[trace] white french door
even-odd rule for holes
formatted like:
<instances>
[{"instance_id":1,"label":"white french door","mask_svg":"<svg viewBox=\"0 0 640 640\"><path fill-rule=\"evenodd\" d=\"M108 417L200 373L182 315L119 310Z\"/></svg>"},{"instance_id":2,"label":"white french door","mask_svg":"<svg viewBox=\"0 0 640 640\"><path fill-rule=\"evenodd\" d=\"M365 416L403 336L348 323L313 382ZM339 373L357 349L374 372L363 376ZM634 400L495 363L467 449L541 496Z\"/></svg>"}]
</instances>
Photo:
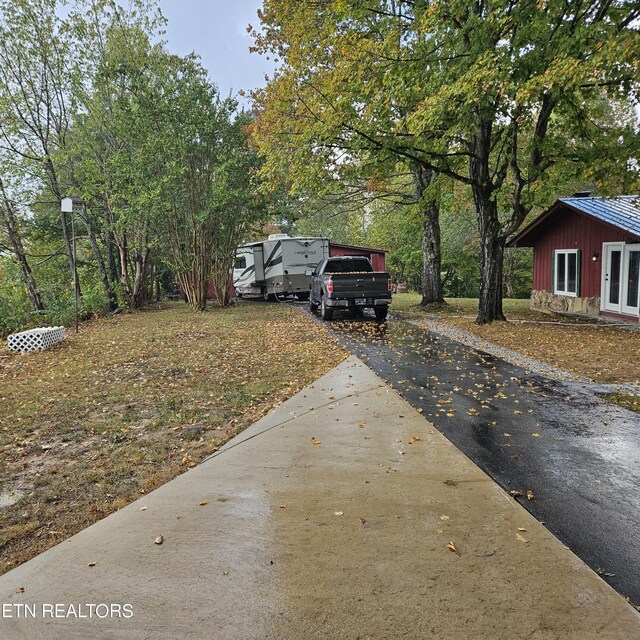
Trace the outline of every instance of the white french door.
<instances>
[{"instance_id":1,"label":"white french door","mask_svg":"<svg viewBox=\"0 0 640 640\"><path fill-rule=\"evenodd\" d=\"M622 286L622 297L621 301L622 307L622 313L638 316L640 311L639 307L640 261L640 244L635 245L626 245L623 258L623 264L622 273L623 277Z\"/></svg>"},{"instance_id":2,"label":"white french door","mask_svg":"<svg viewBox=\"0 0 640 640\"><path fill-rule=\"evenodd\" d=\"M602 299L601 308L608 311L639 316L640 294L640 244L629 245L622 243L603 243Z\"/></svg>"}]
</instances>

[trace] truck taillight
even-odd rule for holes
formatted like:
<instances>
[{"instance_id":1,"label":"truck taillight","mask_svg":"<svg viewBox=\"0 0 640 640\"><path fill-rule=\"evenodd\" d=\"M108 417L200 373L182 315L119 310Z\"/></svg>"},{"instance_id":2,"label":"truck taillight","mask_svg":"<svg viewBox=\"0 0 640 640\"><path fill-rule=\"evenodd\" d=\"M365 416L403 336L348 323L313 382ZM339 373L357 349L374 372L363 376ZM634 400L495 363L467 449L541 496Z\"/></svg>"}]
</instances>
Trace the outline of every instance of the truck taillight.
<instances>
[{"instance_id":1,"label":"truck taillight","mask_svg":"<svg viewBox=\"0 0 640 640\"><path fill-rule=\"evenodd\" d=\"M326 287L327 293L331 294L333 291L333 284L332 280L328 280L326 284Z\"/></svg>"}]
</instances>

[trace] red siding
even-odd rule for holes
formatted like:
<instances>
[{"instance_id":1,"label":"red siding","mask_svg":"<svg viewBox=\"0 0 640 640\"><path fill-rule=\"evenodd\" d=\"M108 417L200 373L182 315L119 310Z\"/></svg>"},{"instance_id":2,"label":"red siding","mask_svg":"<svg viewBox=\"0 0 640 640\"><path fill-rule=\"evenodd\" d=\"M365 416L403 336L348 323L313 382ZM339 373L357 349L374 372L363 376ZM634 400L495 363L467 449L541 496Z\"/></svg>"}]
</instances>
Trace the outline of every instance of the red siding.
<instances>
[{"instance_id":1,"label":"red siding","mask_svg":"<svg viewBox=\"0 0 640 640\"><path fill-rule=\"evenodd\" d=\"M337 245L330 243L329 251L330 257L355 255L360 256L365 256L370 258L374 271L378 271L382 272L386 271L385 253L382 251L377 251L373 249L361 247L342 245Z\"/></svg>"},{"instance_id":2,"label":"red siding","mask_svg":"<svg viewBox=\"0 0 640 640\"><path fill-rule=\"evenodd\" d=\"M625 242L630 235L624 231L610 227L591 218L574 212L565 208L547 224L542 225L538 235L533 239L534 255L533 289L552 292L552 255L554 250L571 249L580 249L581 256L580 297L588 297L601 296L602 242ZM593 253L598 253L597 261L592 260Z\"/></svg>"}]
</instances>

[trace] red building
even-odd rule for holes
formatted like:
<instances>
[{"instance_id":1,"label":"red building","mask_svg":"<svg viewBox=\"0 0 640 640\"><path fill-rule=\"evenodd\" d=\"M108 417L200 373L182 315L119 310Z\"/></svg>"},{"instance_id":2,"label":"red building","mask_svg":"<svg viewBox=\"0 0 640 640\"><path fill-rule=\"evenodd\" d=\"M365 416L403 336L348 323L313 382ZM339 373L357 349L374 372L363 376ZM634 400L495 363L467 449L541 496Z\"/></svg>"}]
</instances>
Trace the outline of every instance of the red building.
<instances>
[{"instance_id":1,"label":"red building","mask_svg":"<svg viewBox=\"0 0 640 640\"><path fill-rule=\"evenodd\" d=\"M640 322L640 196L622 196L614 198L582 197L561 198L549 209L519 233L509 244L513 247L533 247L534 256L532 308L550 311L564 311L611 316L633 322Z\"/></svg>"},{"instance_id":2,"label":"red building","mask_svg":"<svg viewBox=\"0 0 640 640\"><path fill-rule=\"evenodd\" d=\"M330 257L347 256L365 256L369 258L372 264L374 271L382 272L386 271L386 252L382 250L349 245L339 244L330 242L329 249Z\"/></svg>"}]
</instances>

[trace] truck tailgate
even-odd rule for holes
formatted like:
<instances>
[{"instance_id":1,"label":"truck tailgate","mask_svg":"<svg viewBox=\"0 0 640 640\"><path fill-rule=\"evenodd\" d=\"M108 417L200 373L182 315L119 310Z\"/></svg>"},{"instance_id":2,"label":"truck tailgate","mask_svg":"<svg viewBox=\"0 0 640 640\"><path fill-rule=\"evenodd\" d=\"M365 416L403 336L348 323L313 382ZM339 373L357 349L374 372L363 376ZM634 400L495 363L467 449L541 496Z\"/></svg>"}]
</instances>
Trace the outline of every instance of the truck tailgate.
<instances>
[{"instance_id":1,"label":"truck tailgate","mask_svg":"<svg viewBox=\"0 0 640 640\"><path fill-rule=\"evenodd\" d=\"M384 296L388 295L389 287L389 274L385 272L379 272L369 273L364 272L360 273L330 273L333 286L332 298L356 298L361 295L369 297Z\"/></svg>"}]
</instances>

